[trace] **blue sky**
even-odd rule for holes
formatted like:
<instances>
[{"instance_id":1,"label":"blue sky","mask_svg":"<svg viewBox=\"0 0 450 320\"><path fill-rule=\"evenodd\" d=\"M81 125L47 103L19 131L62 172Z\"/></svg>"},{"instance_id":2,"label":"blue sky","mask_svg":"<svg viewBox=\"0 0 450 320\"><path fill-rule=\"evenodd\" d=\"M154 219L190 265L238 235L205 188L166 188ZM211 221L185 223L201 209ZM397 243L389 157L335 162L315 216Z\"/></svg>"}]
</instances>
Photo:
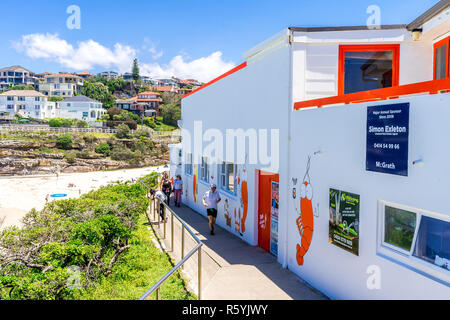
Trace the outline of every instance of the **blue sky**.
<instances>
[{"instance_id":1,"label":"blue sky","mask_svg":"<svg viewBox=\"0 0 450 320\"><path fill-rule=\"evenodd\" d=\"M2 31L0 35L3 50L0 50L0 66L21 65L35 72L88 71L95 73L108 69L126 71L129 59L137 55L144 71L163 74L173 72L182 73L176 76L198 75L206 80L242 62L242 53L288 26L322 26L365 25L368 15L365 11L370 4L381 7L381 24L407 24L438 2L437 0L313 0L208 0L137 1L93 0L25 0L21 6L11 1L2 3ZM74 4L81 8L81 30L69 30L65 25L69 16L66 12L67 7Z\"/></svg>"}]
</instances>

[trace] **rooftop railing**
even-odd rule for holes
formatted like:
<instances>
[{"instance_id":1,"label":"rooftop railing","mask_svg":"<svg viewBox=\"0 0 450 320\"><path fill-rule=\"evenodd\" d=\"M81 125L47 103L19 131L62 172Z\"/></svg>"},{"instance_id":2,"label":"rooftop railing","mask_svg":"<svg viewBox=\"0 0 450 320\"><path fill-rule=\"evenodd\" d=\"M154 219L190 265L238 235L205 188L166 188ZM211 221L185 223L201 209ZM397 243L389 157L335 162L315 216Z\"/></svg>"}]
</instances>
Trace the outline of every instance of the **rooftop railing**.
<instances>
[{"instance_id":1,"label":"rooftop railing","mask_svg":"<svg viewBox=\"0 0 450 320\"><path fill-rule=\"evenodd\" d=\"M450 78L442 79L416 83L373 90L347 94L323 98L316 99L297 102L293 105L295 110L299 110L316 107L320 108L324 106L344 104L358 103L394 99L404 96L412 95L444 93L450 91Z\"/></svg>"}]
</instances>

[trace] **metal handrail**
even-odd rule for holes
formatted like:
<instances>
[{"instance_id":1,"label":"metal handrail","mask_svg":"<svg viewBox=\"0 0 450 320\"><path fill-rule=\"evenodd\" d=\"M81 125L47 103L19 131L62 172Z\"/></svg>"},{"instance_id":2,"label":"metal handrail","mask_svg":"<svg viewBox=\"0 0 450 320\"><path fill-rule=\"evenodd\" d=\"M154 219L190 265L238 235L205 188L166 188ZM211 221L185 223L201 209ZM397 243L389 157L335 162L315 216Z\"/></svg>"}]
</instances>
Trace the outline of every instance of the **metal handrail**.
<instances>
[{"instance_id":1,"label":"metal handrail","mask_svg":"<svg viewBox=\"0 0 450 320\"><path fill-rule=\"evenodd\" d=\"M203 243L199 239L190 228L185 221L178 216L166 203L155 197L152 202L153 206L153 215L155 215L156 210L162 202L166 211L167 209L171 214L172 218L171 227L172 225L171 240L171 250L174 251L173 224L173 216L181 223L182 227L182 241L181 256L182 260L166 274L154 285L142 296L138 300L145 300L156 291L156 299L159 300L160 298L160 289L163 284L177 271L181 269L186 262L198 251L198 299L201 300L201 255ZM184 235L186 229L190 235L198 243L185 257L184 252ZM147 180L141 180L140 183L146 187L148 192L147 197L151 189L145 182ZM164 225L164 240L166 236L165 222ZM158 213L158 225L160 225L160 216Z\"/></svg>"}]
</instances>

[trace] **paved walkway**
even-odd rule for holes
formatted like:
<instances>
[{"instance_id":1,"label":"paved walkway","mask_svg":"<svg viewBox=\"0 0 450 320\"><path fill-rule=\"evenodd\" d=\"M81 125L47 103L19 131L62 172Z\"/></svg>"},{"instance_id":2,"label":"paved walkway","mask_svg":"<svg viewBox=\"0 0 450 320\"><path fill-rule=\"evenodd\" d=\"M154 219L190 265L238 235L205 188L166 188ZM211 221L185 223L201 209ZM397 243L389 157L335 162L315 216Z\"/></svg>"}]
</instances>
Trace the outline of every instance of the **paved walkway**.
<instances>
[{"instance_id":1,"label":"paved walkway","mask_svg":"<svg viewBox=\"0 0 450 320\"><path fill-rule=\"evenodd\" d=\"M191 229L204 244L202 254L202 299L207 300L319 300L328 299L324 295L312 288L289 270L283 269L274 256L257 247L251 246L222 228L216 226L216 235L210 237L208 223L206 218L187 207L177 208L171 207L191 228ZM177 247L181 238L181 226L175 220L174 227L174 249L170 254L176 262L180 261L181 255L181 247ZM195 254L185 266L184 271L193 281L190 285L196 291L196 283L198 266ZM163 244L170 250L171 228L169 215L169 221L166 226L166 240ZM185 253L189 252L196 244L186 236ZM159 231L162 235L164 228L161 224Z\"/></svg>"}]
</instances>

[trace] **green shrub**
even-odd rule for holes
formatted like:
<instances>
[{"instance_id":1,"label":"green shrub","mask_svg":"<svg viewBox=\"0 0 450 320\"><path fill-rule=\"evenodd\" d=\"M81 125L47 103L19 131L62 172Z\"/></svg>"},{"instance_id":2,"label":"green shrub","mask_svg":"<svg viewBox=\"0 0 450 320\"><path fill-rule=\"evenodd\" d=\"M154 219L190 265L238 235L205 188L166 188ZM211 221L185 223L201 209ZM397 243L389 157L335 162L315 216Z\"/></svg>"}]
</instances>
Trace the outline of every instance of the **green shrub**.
<instances>
[{"instance_id":1,"label":"green shrub","mask_svg":"<svg viewBox=\"0 0 450 320\"><path fill-rule=\"evenodd\" d=\"M144 128L139 128L141 129L136 130L134 134L134 136L138 138L143 137L149 138L151 135L150 131L149 130Z\"/></svg>"},{"instance_id":2,"label":"green shrub","mask_svg":"<svg viewBox=\"0 0 450 320\"><path fill-rule=\"evenodd\" d=\"M116 137L120 139L125 139L129 138L130 134L130 128L125 124L119 124L116 129L117 130Z\"/></svg>"},{"instance_id":3,"label":"green shrub","mask_svg":"<svg viewBox=\"0 0 450 320\"><path fill-rule=\"evenodd\" d=\"M95 152L99 154L103 154L105 156L109 156L111 152L110 145L107 143L101 143L96 147Z\"/></svg>"},{"instance_id":4,"label":"green shrub","mask_svg":"<svg viewBox=\"0 0 450 320\"><path fill-rule=\"evenodd\" d=\"M59 137L58 138L56 144L59 147L65 150L70 150L72 147L72 137L69 135L63 135Z\"/></svg>"},{"instance_id":5,"label":"green shrub","mask_svg":"<svg viewBox=\"0 0 450 320\"><path fill-rule=\"evenodd\" d=\"M75 153L71 152L72 153L68 153L65 157L66 161L70 164L74 164L76 161L76 157Z\"/></svg>"},{"instance_id":6,"label":"green shrub","mask_svg":"<svg viewBox=\"0 0 450 320\"><path fill-rule=\"evenodd\" d=\"M131 159L133 156L133 154L131 150L127 148L124 144L119 144L114 146L111 152L111 159L114 160L120 161L127 160Z\"/></svg>"}]
</instances>

